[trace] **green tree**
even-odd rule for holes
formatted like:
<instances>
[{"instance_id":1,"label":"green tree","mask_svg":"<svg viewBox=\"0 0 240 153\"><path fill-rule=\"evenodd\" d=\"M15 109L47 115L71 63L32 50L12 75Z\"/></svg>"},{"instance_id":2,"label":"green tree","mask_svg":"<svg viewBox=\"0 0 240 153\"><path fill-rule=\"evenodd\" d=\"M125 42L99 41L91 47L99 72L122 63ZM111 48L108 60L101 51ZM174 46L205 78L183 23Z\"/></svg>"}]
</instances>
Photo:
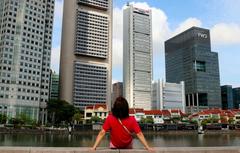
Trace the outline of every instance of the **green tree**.
<instances>
[{"instance_id":1,"label":"green tree","mask_svg":"<svg viewBox=\"0 0 240 153\"><path fill-rule=\"evenodd\" d=\"M153 124L154 123L154 119L150 116L147 116L145 122L148 123Z\"/></svg>"},{"instance_id":2,"label":"green tree","mask_svg":"<svg viewBox=\"0 0 240 153\"><path fill-rule=\"evenodd\" d=\"M75 113L73 117L73 121L77 124L81 123L83 120L83 114L79 113Z\"/></svg>"},{"instance_id":3,"label":"green tree","mask_svg":"<svg viewBox=\"0 0 240 153\"><path fill-rule=\"evenodd\" d=\"M22 127L23 124L24 126L24 121L22 119L18 118L11 118L9 121L10 124L13 124L14 128L18 128Z\"/></svg>"},{"instance_id":4,"label":"green tree","mask_svg":"<svg viewBox=\"0 0 240 153\"><path fill-rule=\"evenodd\" d=\"M4 114L0 114L0 124L5 124L7 120L7 116Z\"/></svg>"},{"instance_id":5,"label":"green tree","mask_svg":"<svg viewBox=\"0 0 240 153\"><path fill-rule=\"evenodd\" d=\"M142 117L140 121L140 123L148 123L153 124L154 122L153 118L150 116L148 116L145 118Z\"/></svg>"},{"instance_id":6,"label":"green tree","mask_svg":"<svg viewBox=\"0 0 240 153\"><path fill-rule=\"evenodd\" d=\"M198 121L196 120L190 120L190 123L193 124L198 124Z\"/></svg>"},{"instance_id":7,"label":"green tree","mask_svg":"<svg viewBox=\"0 0 240 153\"><path fill-rule=\"evenodd\" d=\"M97 116L92 116L90 120L91 123L102 122L102 119Z\"/></svg>"},{"instance_id":8,"label":"green tree","mask_svg":"<svg viewBox=\"0 0 240 153\"><path fill-rule=\"evenodd\" d=\"M219 119L217 117L214 117L210 118L211 123L218 123Z\"/></svg>"},{"instance_id":9,"label":"green tree","mask_svg":"<svg viewBox=\"0 0 240 153\"><path fill-rule=\"evenodd\" d=\"M204 126L206 126L209 122L210 124L210 120L208 119L204 119L201 121L201 125Z\"/></svg>"},{"instance_id":10,"label":"green tree","mask_svg":"<svg viewBox=\"0 0 240 153\"><path fill-rule=\"evenodd\" d=\"M235 122L233 118L231 118L233 117L229 118L228 123L230 124L234 124L234 122Z\"/></svg>"},{"instance_id":11,"label":"green tree","mask_svg":"<svg viewBox=\"0 0 240 153\"><path fill-rule=\"evenodd\" d=\"M146 121L144 120L147 120L143 117L141 117L140 122L141 123L145 123Z\"/></svg>"},{"instance_id":12,"label":"green tree","mask_svg":"<svg viewBox=\"0 0 240 153\"><path fill-rule=\"evenodd\" d=\"M28 124L28 125L32 124L33 120L29 117L31 116L29 116L24 113L22 113L18 116L20 117L17 117L18 119L22 121L23 124Z\"/></svg>"},{"instance_id":13,"label":"green tree","mask_svg":"<svg viewBox=\"0 0 240 153\"><path fill-rule=\"evenodd\" d=\"M52 124L56 124L58 125L63 121L68 123L72 121L72 118L74 114L75 110L74 106L65 101L61 100L50 100L48 103L47 107L48 113L48 121L52 123Z\"/></svg>"},{"instance_id":14,"label":"green tree","mask_svg":"<svg viewBox=\"0 0 240 153\"><path fill-rule=\"evenodd\" d=\"M172 119L173 123L177 123L181 122L182 118L180 117L175 117L173 118Z\"/></svg>"}]
</instances>

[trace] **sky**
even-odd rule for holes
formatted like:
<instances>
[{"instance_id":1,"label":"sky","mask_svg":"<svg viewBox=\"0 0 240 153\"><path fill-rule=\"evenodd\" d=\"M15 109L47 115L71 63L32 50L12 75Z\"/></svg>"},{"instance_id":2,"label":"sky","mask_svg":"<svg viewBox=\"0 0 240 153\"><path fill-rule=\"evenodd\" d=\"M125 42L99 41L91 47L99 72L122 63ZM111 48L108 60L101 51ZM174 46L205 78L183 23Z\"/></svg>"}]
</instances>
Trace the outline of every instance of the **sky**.
<instances>
[{"instance_id":1,"label":"sky","mask_svg":"<svg viewBox=\"0 0 240 153\"><path fill-rule=\"evenodd\" d=\"M137 7L152 10L152 21L153 43L153 80L161 79L165 79L164 41L165 41L175 35L180 33L193 26L196 26L209 29L210 31L211 43L212 51L217 52L219 57L220 79L221 85L231 85L234 87L240 87L240 68L239 70L240 62L240 16L239 18L240 10L239 8L240 4L240 0L139 0L135 1L125 0L113 0L113 54L112 77L113 83L122 81L123 75L122 70L123 46L122 42L123 20L123 10L126 6L127 2L129 2ZM55 11L53 31L52 58L51 56L51 68L58 73L59 71L60 50L61 44L61 32L63 8L63 0L55 0Z\"/></svg>"}]
</instances>

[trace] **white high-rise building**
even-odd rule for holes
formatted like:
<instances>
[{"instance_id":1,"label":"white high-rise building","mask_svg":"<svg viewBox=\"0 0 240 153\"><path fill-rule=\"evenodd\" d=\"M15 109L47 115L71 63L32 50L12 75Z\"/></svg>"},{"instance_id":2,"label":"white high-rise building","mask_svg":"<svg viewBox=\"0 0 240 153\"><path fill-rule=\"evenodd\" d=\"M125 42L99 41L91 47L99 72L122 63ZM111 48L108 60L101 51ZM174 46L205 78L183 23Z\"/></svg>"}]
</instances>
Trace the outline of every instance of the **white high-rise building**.
<instances>
[{"instance_id":1,"label":"white high-rise building","mask_svg":"<svg viewBox=\"0 0 240 153\"><path fill-rule=\"evenodd\" d=\"M39 120L39 113L42 120L43 119L45 112L44 110L49 99L49 87L51 50L54 7L55 0L1 0L0 3L0 77L0 113L4 113L9 117L17 117L22 113L35 120Z\"/></svg>"},{"instance_id":2,"label":"white high-rise building","mask_svg":"<svg viewBox=\"0 0 240 153\"><path fill-rule=\"evenodd\" d=\"M123 96L128 100L130 108L138 108L151 109L151 93L152 71L152 27L151 10L146 10L134 7L133 5L128 5L124 11L123 22L123 82Z\"/></svg>"},{"instance_id":3,"label":"white high-rise building","mask_svg":"<svg viewBox=\"0 0 240 153\"><path fill-rule=\"evenodd\" d=\"M162 80L156 80L158 81L153 81L152 88L152 109L161 109L159 110L168 109L178 109L182 111L182 112L186 112L185 95L185 86L183 81L182 80L179 84L175 83L171 83L165 82Z\"/></svg>"},{"instance_id":4,"label":"white high-rise building","mask_svg":"<svg viewBox=\"0 0 240 153\"><path fill-rule=\"evenodd\" d=\"M112 4L112 0L65 0L64 4L62 38L60 64L60 99L65 100L70 103L72 103L75 107L83 109L88 105L103 104L107 103L111 107L111 98L112 74Z\"/></svg>"}]
</instances>

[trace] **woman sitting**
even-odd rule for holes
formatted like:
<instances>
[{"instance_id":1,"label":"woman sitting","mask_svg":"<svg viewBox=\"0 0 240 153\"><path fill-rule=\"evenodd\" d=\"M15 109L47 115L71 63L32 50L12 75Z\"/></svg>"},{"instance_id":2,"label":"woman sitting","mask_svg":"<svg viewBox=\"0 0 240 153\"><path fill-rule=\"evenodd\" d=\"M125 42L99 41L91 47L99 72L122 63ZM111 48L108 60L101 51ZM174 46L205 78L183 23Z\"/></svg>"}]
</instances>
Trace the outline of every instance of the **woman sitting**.
<instances>
[{"instance_id":1,"label":"woman sitting","mask_svg":"<svg viewBox=\"0 0 240 153\"><path fill-rule=\"evenodd\" d=\"M96 139L96 141L92 148L92 150L96 150L96 148L108 130L109 132L110 130L110 148L113 149L132 149L133 142L133 138L132 133L135 133L136 135L147 150L152 151L153 149L149 147L149 146L135 118L136 117L129 116L129 108L128 103L126 99L122 97L118 97L115 102L112 109L112 115L110 114L105 121L103 125L102 129L99 133Z\"/></svg>"}]
</instances>

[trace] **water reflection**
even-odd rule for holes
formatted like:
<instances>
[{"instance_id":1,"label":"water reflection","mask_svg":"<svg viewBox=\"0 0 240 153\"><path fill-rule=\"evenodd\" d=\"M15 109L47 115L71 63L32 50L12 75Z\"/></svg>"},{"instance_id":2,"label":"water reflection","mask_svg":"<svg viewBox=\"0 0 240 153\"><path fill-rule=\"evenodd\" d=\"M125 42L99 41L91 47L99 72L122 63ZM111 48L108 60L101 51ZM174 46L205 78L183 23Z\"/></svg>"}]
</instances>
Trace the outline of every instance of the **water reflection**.
<instances>
[{"instance_id":1,"label":"water reflection","mask_svg":"<svg viewBox=\"0 0 240 153\"><path fill-rule=\"evenodd\" d=\"M159 147L163 146L168 147L181 147L185 146L186 147L190 146L194 147L201 146L240 146L240 133L235 133L221 134L217 133L207 134L200 134L200 135L193 133L145 133L145 136L150 145L155 147ZM42 134L44 135L38 134L0 134L0 146L27 146L50 147L88 147L92 146L96 138L97 133L84 133L82 134L77 134L73 135L65 134ZM109 146L109 135L108 133L102 142L100 146L105 147ZM134 143L134 147L142 148L141 144L135 137Z\"/></svg>"}]
</instances>

